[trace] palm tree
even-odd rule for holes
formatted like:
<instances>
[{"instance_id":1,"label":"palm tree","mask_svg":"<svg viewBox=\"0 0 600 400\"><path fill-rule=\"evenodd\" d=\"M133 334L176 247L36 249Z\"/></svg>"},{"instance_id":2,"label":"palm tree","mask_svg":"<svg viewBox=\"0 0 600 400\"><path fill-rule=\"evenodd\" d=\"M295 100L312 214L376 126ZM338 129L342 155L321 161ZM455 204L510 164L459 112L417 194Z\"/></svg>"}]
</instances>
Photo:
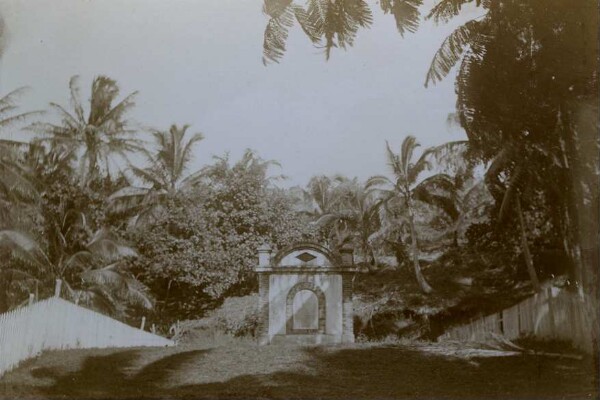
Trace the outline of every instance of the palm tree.
<instances>
[{"instance_id":1,"label":"palm tree","mask_svg":"<svg viewBox=\"0 0 600 400\"><path fill-rule=\"evenodd\" d=\"M335 213L339 204L339 199L343 185L348 179L340 176L332 177L322 175L320 176L313 176L305 188L297 187L291 188L289 191L294 202L294 211L307 217L311 224L318 228L318 240L326 247L333 246L337 246L344 242L342 232L338 228L338 224L329 224L318 226L318 222L321 217L325 215Z\"/></svg>"},{"instance_id":2,"label":"palm tree","mask_svg":"<svg viewBox=\"0 0 600 400\"><path fill-rule=\"evenodd\" d=\"M306 190L303 190L304 203L306 204L304 213L316 220L321 216L332 211L336 201L336 192L338 191L341 180L339 177L332 179L329 177L323 175L321 176L315 176L310 179Z\"/></svg>"},{"instance_id":3,"label":"palm tree","mask_svg":"<svg viewBox=\"0 0 600 400\"><path fill-rule=\"evenodd\" d=\"M13 220L14 214L14 205L21 202L34 200L39 196L35 186L29 178L27 169L23 164L23 154L28 148L28 143L20 142L9 139L0 139L0 226L7 225ZM19 88L0 98L0 133L17 123L25 121L32 116L40 114L40 112L36 111L21 113L14 113L18 108L17 99L25 92L26 88Z\"/></svg>"},{"instance_id":4,"label":"palm tree","mask_svg":"<svg viewBox=\"0 0 600 400\"><path fill-rule=\"evenodd\" d=\"M441 235L443 236L452 235L452 240L455 247L459 245L459 237L466 229L470 225L479 219L486 210L493 205L493 199L488 191L484 180L476 180L472 181L468 181L463 185L459 185L455 182L450 182L455 185L453 191L449 193L449 198L452 201L445 210L445 216L449 219L448 226Z\"/></svg>"},{"instance_id":5,"label":"palm tree","mask_svg":"<svg viewBox=\"0 0 600 400\"><path fill-rule=\"evenodd\" d=\"M115 81L105 76L97 76L92 83L89 113L86 115L80 96L79 77L74 75L69 84L73 111L68 111L60 105L55 103L50 103L50 107L61 115L61 124L43 123L33 124L30 129L43 136L43 141L59 147L65 146L77 150L79 158L79 175L82 184L87 184L99 176L103 169L110 175L110 162L115 162L114 157L127 160L127 155L132 152L143 151L139 141L136 137L136 131L126 119L126 114L134 105L134 98L137 92L132 93L114 105L119 93L119 89Z\"/></svg>"},{"instance_id":6,"label":"palm tree","mask_svg":"<svg viewBox=\"0 0 600 400\"><path fill-rule=\"evenodd\" d=\"M155 154L148 156L149 166L145 168L138 168L131 165L131 172L149 186L145 187L129 186L119 190L111 195L108 200L108 209L114 213L135 213L138 217L136 222L142 223L156 211L165 200L183 191L188 191L197 186L203 176L204 171L198 171L186 176L186 172L193 155L194 146L204 138L201 133L194 134L188 139L186 135L189 125L179 127L172 125L168 131L154 131L153 135L157 150Z\"/></svg>"},{"instance_id":7,"label":"palm tree","mask_svg":"<svg viewBox=\"0 0 600 400\"><path fill-rule=\"evenodd\" d=\"M490 190L501 202L499 214L498 218L500 222L506 219L511 209L514 213L518 221L519 230L521 241L521 250L524 257L529 277L535 292L541 289L539 280L533 263L533 259L529 248L528 231L524 218L522 207L522 198L527 191L531 189L531 180L535 178L536 172L525 164L532 161L533 157L525 157L525 150L523 146L516 146L507 144L494 159L486 172L485 178ZM501 179L501 175L508 170L510 170L509 179L504 183Z\"/></svg>"},{"instance_id":8,"label":"palm tree","mask_svg":"<svg viewBox=\"0 0 600 400\"><path fill-rule=\"evenodd\" d=\"M107 229L101 229L92 234L90 239L82 244L78 240L82 232L88 229L85 216L73 210L64 213L61 223L52 234L56 240L51 240L46 250L32 235L16 230L0 230L0 249L10 255L16 267L3 267L0 271L4 277L10 276L13 282L19 282L31 292L39 290L49 292L58 278L63 281L63 295L76 302L109 313L114 313L120 305L120 301L141 305L151 309L153 305L145 287L124 269L124 259L136 256L135 251L119 241L117 237Z\"/></svg>"},{"instance_id":9,"label":"palm tree","mask_svg":"<svg viewBox=\"0 0 600 400\"><path fill-rule=\"evenodd\" d=\"M372 234L378 230L379 226L378 212L379 204L365 186L359 183L356 179L350 180L338 177L339 185L336 189L329 211L320 216L316 223L321 226L332 228L334 247L339 249L346 241L353 241L360 249L363 256L372 267L376 261L370 239Z\"/></svg>"},{"instance_id":10,"label":"palm tree","mask_svg":"<svg viewBox=\"0 0 600 400\"><path fill-rule=\"evenodd\" d=\"M435 174L420 181L421 173L432 168L430 158L456 148L464 146L466 142L452 142L436 147L429 148L424 151L416 162L412 159L414 152L419 145L413 136L407 136L404 140L399 154L395 154L386 142L388 163L393 174L393 179L383 176L376 176L369 179L367 183L367 188L372 189L379 193L382 203L383 215L391 219L393 223L406 223L410 232L413 264L414 271L417 282L424 293L431 293L433 290L424 277L422 273L419 261L419 244L418 234L415 224L416 202L424 202L445 209L450 207L451 200L439 191L446 191L450 189L447 174Z\"/></svg>"}]
</instances>

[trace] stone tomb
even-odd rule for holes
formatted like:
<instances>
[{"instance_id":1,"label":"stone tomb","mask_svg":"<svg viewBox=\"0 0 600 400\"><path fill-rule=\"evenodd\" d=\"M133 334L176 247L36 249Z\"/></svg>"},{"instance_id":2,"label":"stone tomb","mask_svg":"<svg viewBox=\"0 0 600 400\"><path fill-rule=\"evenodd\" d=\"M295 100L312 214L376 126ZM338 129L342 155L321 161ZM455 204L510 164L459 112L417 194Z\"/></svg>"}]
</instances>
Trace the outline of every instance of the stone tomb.
<instances>
[{"instance_id":1,"label":"stone tomb","mask_svg":"<svg viewBox=\"0 0 600 400\"><path fill-rule=\"evenodd\" d=\"M267 245L258 249L259 263L256 269L259 276L259 296L260 318L258 333L260 345L278 342L287 342L305 344L338 343L354 342L352 296L352 277L356 270L354 266L352 249L343 249L338 257L322 246L312 243L303 243L283 249L274 256Z\"/></svg>"}]
</instances>

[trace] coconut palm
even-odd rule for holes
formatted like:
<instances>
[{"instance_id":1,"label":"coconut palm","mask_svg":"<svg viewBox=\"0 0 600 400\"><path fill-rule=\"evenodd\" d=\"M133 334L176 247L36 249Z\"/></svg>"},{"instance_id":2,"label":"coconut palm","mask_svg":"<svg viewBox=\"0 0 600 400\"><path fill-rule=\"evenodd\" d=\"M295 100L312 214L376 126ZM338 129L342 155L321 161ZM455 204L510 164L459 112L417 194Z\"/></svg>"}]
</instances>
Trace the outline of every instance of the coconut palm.
<instances>
[{"instance_id":1,"label":"coconut palm","mask_svg":"<svg viewBox=\"0 0 600 400\"><path fill-rule=\"evenodd\" d=\"M172 125L168 131L154 131L153 135L157 150L155 154L148 155L149 166L145 168L131 167L132 173L144 183L148 185L144 187L134 186L129 186L119 190L111 195L108 200L108 208L110 212L134 214L138 216L136 222L141 223L151 217L164 201L182 191L188 191L197 186L203 175L203 171L198 171L186 176L187 169L193 156L194 146L203 139L203 135L199 132L186 139L186 135L189 125L179 127Z\"/></svg>"},{"instance_id":2,"label":"coconut palm","mask_svg":"<svg viewBox=\"0 0 600 400\"><path fill-rule=\"evenodd\" d=\"M74 75L69 82L72 112L57 103L50 103L50 107L60 115L62 121L58 124L48 123L36 123L29 128L41 135L43 141L55 146L76 149L79 161L78 170L82 184L87 184L100 175L101 171L110 174L111 164L116 162L115 158L126 160L129 153L143 150L141 143L136 137L137 133L126 119L127 112L134 106L134 98L137 92L132 93L114 105L119 93L119 89L115 81L105 76L99 76L94 79L92 84L89 111L86 116L80 94L79 77Z\"/></svg>"},{"instance_id":3,"label":"coconut palm","mask_svg":"<svg viewBox=\"0 0 600 400\"><path fill-rule=\"evenodd\" d=\"M319 176L313 176L310 180L305 189L299 188L293 191L297 201L297 211L306 215L315 221L323 215L332 212L337 201L337 195L341 185L346 179L339 176L333 178L323 175Z\"/></svg>"},{"instance_id":4,"label":"coconut palm","mask_svg":"<svg viewBox=\"0 0 600 400\"><path fill-rule=\"evenodd\" d=\"M422 273L419 261L419 241L418 234L415 224L415 215L417 208L417 202L422 202L436 206L447 212L452 212L453 204L445 193L452 189L449 184L448 176L444 174L436 174L420 180L423 171L432 169L431 158L437 157L454 149L465 146L465 142L455 142L447 143L441 146L429 148L424 151L415 163L413 159L414 152L419 145L413 136L409 136L404 139L399 154L395 154L386 142L388 163L393 174L393 179L383 176L376 176L369 179L366 187L376 191L379 195L382 202L383 214L395 224L405 223L409 229L411 244L414 273L421 290L425 293L429 293L433 290L424 277Z\"/></svg>"},{"instance_id":5,"label":"coconut palm","mask_svg":"<svg viewBox=\"0 0 600 400\"><path fill-rule=\"evenodd\" d=\"M455 247L459 245L459 236L473 223L481 219L483 214L492 206L494 202L488 190L484 180L469 180L463 185L457 185L455 180L451 180L449 184L454 184L454 191L449 193L449 199L454 203L449 208L449 212L445 212L444 215L448 221L448 225L442 233L441 237L446 237L452 234L452 242Z\"/></svg>"},{"instance_id":6,"label":"coconut palm","mask_svg":"<svg viewBox=\"0 0 600 400\"><path fill-rule=\"evenodd\" d=\"M0 226L6 226L12 219L15 204L33 200L37 198L38 194L35 186L29 178L27 169L23 164L23 154L29 146L29 143L20 142L9 139L0 139ZM18 108L17 101L20 96L25 92L26 88L19 88L0 98L0 133L4 134L6 129L11 127L20 122L23 122L35 115L41 114L37 111L21 113L15 113Z\"/></svg>"},{"instance_id":7,"label":"coconut palm","mask_svg":"<svg viewBox=\"0 0 600 400\"><path fill-rule=\"evenodd\" d=\"M526 165L533 161L532 154L525 158L525 147L507 144L494 159L486 172L485 178L490 190L501 202L498 219L502 222L507 219L511 212L517 217L521 241L521 250L525 260L528 274L534 290L539 291L541 287L529 248L528 230L524 218L522 206L522 200L525 195L531 192L532 180L536 179L536 171ZM509 179L503 182L501 176L509 170Z\"/></svg>"},{"instance_id":8,"label":"coconut palm","mask_svg":"<svg viewBox=\"0 0 600 400\"><path fill-rule=\"evenodd\" d=\"M379 204L365 186L359 183L356 178L352 180L337 177L339 184L335 191L335 195L331 203L330 210L322 215L317 221L318 225L332 229L332 238L334 242L334 247L338 250L345 242L352 241L360 249L364 258L373 267L376 261L370 239L371 235L379 229L378 209Z\"/></svg>"},{"instance_id":9,"label":"coconut palm","mask_svg":"<svg viewBox=\"0 0 600 400\"><path fill-rule=\"evenodd\" d=\"M118 310L121 301L151 308L152 302L144 286L125 270L124 263L125 258L137 256L135 251L119 241L117 237L107 229L101 229L92 234L90 239L81 244L79 239L81 232L87 229L85 216L71 209L64 214L61 223L52 234L58 240L52 241L45 247L30 234L15 230L0 230L0 250L10 255L17 267L7 268L3 266L0 271L5 277L10 275L13 283L18 282L30 292L39 289L46 293L50 292L56 279L63 280L62 295L74 301L104 312L113 313Z\"/></svg>"}]
</instances>

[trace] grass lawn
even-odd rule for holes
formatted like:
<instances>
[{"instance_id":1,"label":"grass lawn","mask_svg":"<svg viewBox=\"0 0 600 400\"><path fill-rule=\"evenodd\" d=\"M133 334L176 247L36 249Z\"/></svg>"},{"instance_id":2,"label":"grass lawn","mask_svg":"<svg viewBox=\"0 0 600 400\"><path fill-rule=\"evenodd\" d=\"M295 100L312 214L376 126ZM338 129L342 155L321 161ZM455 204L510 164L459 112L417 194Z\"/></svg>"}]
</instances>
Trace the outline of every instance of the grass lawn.
<instances>
[{"instance_id":1,"label":"grass lawn","mask_svg":"<svg viewBox=\"0 0 600 400\"><path fill-rule=\"evenodd\" d=\"M213 347L183 345L175 348L150 348L58 351L48 352L34 360L30 360L0 379L0 398L194 398L346 398L351 399L382 398L585 398L598 398L597 370L589 357L579 360L532 355L476 358L467 359L442 355L423 346L375 345L361 344L331 347L257 346L251 343L237 341L225 346Z\"/></svg>"}]
</instances>

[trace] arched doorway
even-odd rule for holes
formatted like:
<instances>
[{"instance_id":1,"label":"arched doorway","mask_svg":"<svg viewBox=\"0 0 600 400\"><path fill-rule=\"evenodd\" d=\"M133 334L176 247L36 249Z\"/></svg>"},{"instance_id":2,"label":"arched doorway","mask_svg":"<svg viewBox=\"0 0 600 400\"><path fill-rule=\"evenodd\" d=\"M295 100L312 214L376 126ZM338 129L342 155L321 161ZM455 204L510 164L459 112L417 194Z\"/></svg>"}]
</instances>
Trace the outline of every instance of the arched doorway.
<instances>
[{"instance_id":1,"label":"arched doorway","mask_svg":"<svg viewBox=\"0 0 600 400\"><path fill-rule=\"evenodd\" d=\"M322 291L311 282L299 282L289 291L286 304L287 334L316 334L325 332L325 309L326 311L325 297Z\"/></svg>"}]
</instances>

